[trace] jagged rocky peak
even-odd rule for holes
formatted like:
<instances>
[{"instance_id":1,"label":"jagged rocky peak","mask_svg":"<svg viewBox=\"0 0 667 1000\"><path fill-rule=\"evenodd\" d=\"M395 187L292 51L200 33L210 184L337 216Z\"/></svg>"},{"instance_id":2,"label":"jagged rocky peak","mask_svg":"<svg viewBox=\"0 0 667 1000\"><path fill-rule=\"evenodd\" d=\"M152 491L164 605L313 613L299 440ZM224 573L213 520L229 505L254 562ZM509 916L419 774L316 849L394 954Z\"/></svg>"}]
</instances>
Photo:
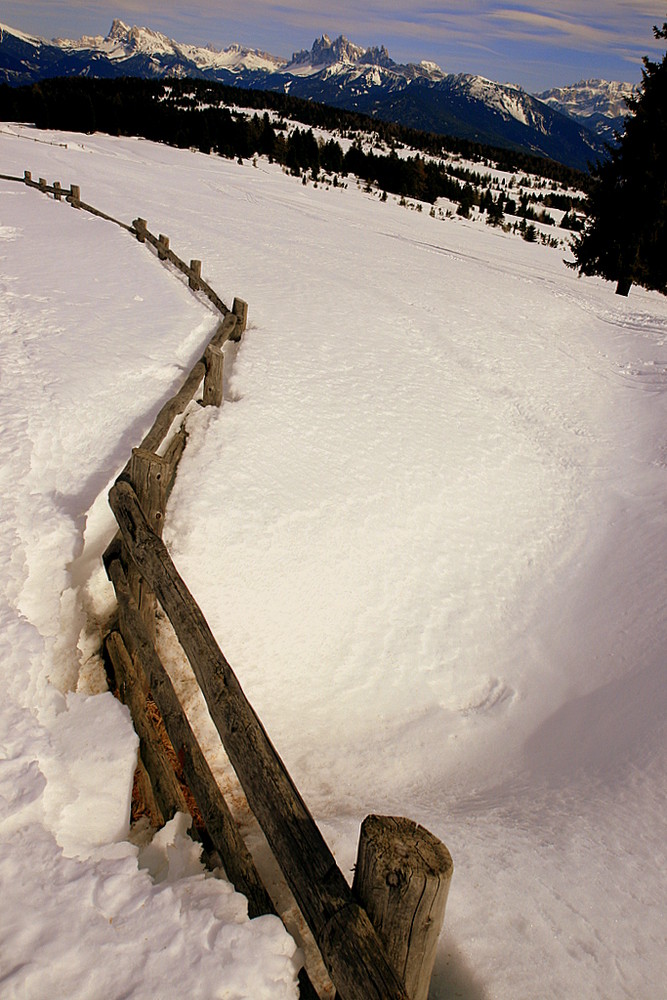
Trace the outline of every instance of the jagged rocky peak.
<instances>
[{"instance_id":1,"label":"jagged rocky peak","mask_svg":"<svg viewBox=\"0 0 667 1000\"><path fill-rule=\"evenodd\" d=\"M360 57L359 61L365 64L381 66L387 68L392 68L397 65L391 58L385 46L381 45L380 47L372 47L364 51L363 55Z\"/></svg>"},{"instance_id":2,"label":"jagged rocky peak","mask_svg":"<svg viewBox=\"0 0 667 1000\"><path fill-rule=\"evenodd\" d=\"M139 48L149 51L171 50L175 44L169 38L161 33L149 28L134 26L130 27L121 20L116 18L113 22L106 40L118 43L130 48Z\"/></svg>"},{"instance_id":3,"label":"jagged rocky peak","mask_svg":"<svg viewBox=\"0 0 667 1000\"><path fill-rule=\"evenodd\" d=\"M131 28L118 18L114 18L110 29L107 36L107 40L119 41L124 42L129 40Z\"/></svg>"},{"instance_id":4,"label":"jagged rocky peak","mask_svg":"<svg viewBox=\"0 0 667 1000\"><path fill-rule=\"evenodd\" d=\"M293 54L291 64L298 65L309 64L313 66L324 66L339 63L354 63L360 61L365 55L367 50L352 43L342 35L332 41L328 35L324 34L318 39L314 41L311 51L303 50Z\"/></svg>"},{"instance_id":5,"label":"jagged rocky peak","mask_svg":"<svg viewBox=\"0 0 667 1000\"><path fill-rule=\"evenodd\" d=\"M626 99L632 97L637 88L630 83L597 79L587 79L571 85L551 89L538 94L539 99L570 112L585 116L596 112L611 117L622 116L627 111Z\"/></svg>"}]
</instances>

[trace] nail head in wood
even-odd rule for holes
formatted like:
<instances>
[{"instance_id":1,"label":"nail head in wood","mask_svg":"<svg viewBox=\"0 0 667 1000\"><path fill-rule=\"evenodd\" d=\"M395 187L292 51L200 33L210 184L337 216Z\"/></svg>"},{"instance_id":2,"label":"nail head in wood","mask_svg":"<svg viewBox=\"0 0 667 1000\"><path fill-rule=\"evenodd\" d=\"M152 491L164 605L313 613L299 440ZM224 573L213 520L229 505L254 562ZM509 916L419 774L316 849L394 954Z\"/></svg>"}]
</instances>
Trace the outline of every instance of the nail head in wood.
<instances>
[{"instance_id":1,"label":"nail head in wood","mask_svg":"<svg viewBox=\"0 0 667 1000\"><path fill-rule=\"evenodd\" d=\"M150 526L156 534L161 535L164 518L164 513L168 480L168 464L164 458L142 448L133 448L129 469L129 479L133 486L143 512Z\"/></svg>"}]
</instances>

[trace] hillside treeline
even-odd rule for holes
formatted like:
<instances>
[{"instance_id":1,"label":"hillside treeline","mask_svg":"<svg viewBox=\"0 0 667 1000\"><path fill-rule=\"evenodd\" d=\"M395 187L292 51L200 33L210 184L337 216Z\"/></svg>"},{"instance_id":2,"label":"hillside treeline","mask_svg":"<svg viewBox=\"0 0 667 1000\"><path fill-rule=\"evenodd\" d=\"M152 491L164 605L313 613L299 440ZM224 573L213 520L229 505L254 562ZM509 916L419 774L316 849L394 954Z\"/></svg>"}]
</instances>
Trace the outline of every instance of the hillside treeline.
<instances>
[{"instance_id":1,"label":"hillside treeline","mask_svg":"<svg viewBox=\"0 0 667 1000\"><path fill-rule=\"evenodd\" d=\"M459 204L463 215L475 204L498 215L517 208L514 202L500 193L493 204L479 192L485 176L460 165L436 163L419 155L400 158L393 147L400 143L440 157L444 150L483 163L491 162L511 171L526 170L580 189L586 176L557 163L504 150L494 150L469 142L420 132L353 113L270 92L247 91L199 80L150 81L134 78L104 80L81 78L58 78L21 88L0 87L0 104L3 120L32 122L39 128L84 132L100 131L114 135L131 135L232 158L268 157L297 175L309 173L315 179L321 170L334 175L352 174L386 192L431 203L441 196ZM357 135L357 140L344 152L338 141L317 142L311 127ZM544 195L546 205L567 210L575 203L565 195ZM375 150L362 149L361 135L375 133ZM235 110L240 104L265 110L263 114L248 115ZM276 120L276 114L296 120L305 127L288 129L285 121ZM523 216L535 217L524 204ZM270 117L266 109L277 113Z\"/></svg>"}]
</instances>

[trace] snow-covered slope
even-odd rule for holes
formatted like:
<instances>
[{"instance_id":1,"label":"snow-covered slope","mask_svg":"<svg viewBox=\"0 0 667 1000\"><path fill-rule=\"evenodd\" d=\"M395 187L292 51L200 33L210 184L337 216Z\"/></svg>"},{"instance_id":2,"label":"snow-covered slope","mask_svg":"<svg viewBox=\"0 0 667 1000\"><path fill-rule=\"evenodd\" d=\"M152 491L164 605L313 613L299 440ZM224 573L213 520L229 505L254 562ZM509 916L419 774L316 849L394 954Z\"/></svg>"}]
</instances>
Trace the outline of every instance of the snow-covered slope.
<instances>
[{"instance_id":1,"label":"snow-covered slope","mask_svg":"<svg viewBox=\"0 0 667 1000\"><path fill-rule=\"evenodd\" d=\"M430 999L527 1000L543 996L622 1000L659 997L667 975L663 876L665 805L665 589L667 365L667 299L635 288L626 301L598 279L578 279L562 263L563 254L472 222L432 218L358 190L307 186L260 159L257 167L129 139L5 129L0 136L2 170L76 182L90 202L129 221L140 212L181 255L202 258L204 274L225 298L238 294L250 303L250 324L230 375L222 411L193 410L188 447L170 506L165 535L181 570L345 871L353 867L359 821L370 811L408 814L445 840L456 869ZM18 185L0 183L2 387L2 738L6 756L0 832L4 901L0 919L11 960L0 974L3 998L251 997L293 997L289 940L275 924L245 923L221 884L176 865L168 883L153 883L125 838L133 741L124 712L104 693L87 614L99 614L109 597L98 558L112 530L105 488L208 334L213 318L156 259L126 235Z\"/></svg>"}]
</instances>

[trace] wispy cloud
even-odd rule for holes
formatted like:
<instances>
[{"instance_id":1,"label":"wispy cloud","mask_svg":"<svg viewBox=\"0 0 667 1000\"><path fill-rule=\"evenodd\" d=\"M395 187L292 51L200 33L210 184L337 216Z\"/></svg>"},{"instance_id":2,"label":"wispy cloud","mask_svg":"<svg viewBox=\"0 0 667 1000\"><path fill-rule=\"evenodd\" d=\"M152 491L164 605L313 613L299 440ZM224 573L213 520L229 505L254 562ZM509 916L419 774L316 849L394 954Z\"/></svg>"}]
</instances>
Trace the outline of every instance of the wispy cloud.
<instances>
[{"instance_id":1,"label":"wispy cloud","mask_svg":"<svg viewBox=\"0 0 667 1000\"><path fill-rule=\"evenodd\" d=\"M594 0L585 7L571 3L562 3L555 9L550 5L540 5L501 7L489 11L489 16L498 26L504 37L519 41L566 46L594 51L600 46L622 46L645 45L651 41L646 22L660 19L659 3L655 5L655 14L648 11L651 5L635 0L630 0L626 3L614 4Z\"/></svg>"}]
</instances>

